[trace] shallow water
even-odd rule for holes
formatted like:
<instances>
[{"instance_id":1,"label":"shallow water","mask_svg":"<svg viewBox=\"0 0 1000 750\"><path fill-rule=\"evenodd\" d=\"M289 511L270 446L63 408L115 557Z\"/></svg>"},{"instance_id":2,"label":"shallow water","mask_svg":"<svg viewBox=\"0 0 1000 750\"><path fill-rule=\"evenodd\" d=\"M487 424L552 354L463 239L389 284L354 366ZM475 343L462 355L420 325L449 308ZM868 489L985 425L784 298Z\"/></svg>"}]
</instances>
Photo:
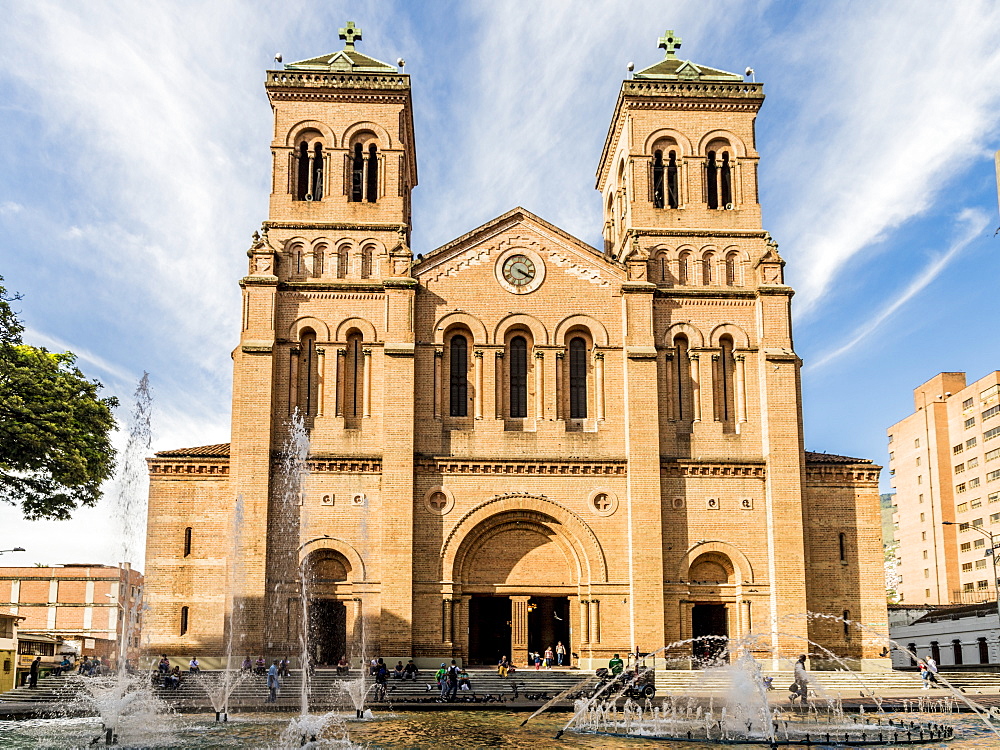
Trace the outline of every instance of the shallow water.
<instances>
[{"instance_id":1,"label":"shallow water","mask_svg":"<svg viewBox=\"0 0 1000 750\"><path fill-rule=\"evenodd\" d=\"M346 727L354 748L509 748L539 750L550 748L677 749L700 750L723 747L713 743L680 743L591 735L568 732L558 741L554 736L570 717L562 711L545 714L533 720L524 729L518 726L529 714L496 711L403 712L376 714L376 720L363 722L348 721ZM277 748L280 732L286 727L293 714L234 714L228 724L216 724L212 714L187 714L161 718L164 728L132 741L122 737L122 748ZM89 742L102 733L99 719L77 719L0 721L0 747L13 750L86 748ZM952 741L925 745L937 748L1000 748L1000 740L985 727L980 719L968 714L899 714L889 716L922 722L933 721L956 726L956 738ZM741 746L748 748L762 748L766 746Z\"/></svg>"}]
</instances>

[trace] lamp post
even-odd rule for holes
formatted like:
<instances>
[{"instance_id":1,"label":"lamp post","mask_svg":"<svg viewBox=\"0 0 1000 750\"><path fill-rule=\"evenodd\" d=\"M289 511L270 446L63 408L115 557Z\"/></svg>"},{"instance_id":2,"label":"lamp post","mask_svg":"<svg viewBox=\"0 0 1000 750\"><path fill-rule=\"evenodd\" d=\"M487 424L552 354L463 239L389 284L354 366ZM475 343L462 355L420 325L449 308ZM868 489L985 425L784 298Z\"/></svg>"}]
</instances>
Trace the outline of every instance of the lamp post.
<instances>
[{"instance_id":1,"label":"lamp post","mask_svg":"<svg viewBox=\"0 0 1000 750\"><path fill-rule=\"evenodd\" d=\"M997 608L998 618L1000 618L1000 582L997 577L997 569L996 540L999 535L995 535L991 532L979 526L967 525L965 527L974 530L978 532L989 539L990 548L987 553L991 557L993 569L993 585ZM957 525L962 526L963 524L951 521L942 521L942 525ZM1000 626L1000 620L997 625Z\"/></svg>"},{"instance_id":2,"label":"lamp post","mask_svg":"<svg viewBox=\"0 0 1000 750\"><path fill-rule=\"evenodd\" d=\"M25 548L21 547L15 547L15 548L3 550L0 550L0 554L3 554L9 552L22 552L26 551Z\"/></svg>"}]
</instances>

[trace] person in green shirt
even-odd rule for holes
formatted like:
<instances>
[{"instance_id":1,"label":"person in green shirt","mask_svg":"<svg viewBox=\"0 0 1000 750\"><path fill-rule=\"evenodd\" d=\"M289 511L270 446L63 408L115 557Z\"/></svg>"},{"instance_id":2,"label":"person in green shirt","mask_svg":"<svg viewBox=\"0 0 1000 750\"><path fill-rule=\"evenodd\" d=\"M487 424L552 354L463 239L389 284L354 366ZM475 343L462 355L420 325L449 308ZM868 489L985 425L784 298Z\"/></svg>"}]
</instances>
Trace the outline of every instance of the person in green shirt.
<instances>
[{"instance_id":1,"label":"person in green shirt","mask_svg":"<svg viewBox=\"0 0 1000 750\"><path fill-rule=\"evenodd\" d=\"M617 676L621 675L624 669L624 663L617 652L615 653L613 658L608 662L608 669L613 676Z\"/></svg>"}]
</instances>

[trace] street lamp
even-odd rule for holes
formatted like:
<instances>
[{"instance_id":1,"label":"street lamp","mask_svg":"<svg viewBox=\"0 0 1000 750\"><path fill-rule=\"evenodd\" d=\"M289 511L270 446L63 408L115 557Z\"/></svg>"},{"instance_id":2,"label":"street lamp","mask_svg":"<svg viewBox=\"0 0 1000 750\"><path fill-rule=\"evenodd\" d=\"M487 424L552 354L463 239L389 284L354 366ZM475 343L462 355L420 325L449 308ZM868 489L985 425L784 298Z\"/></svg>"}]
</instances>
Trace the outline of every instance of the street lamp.
<instances>
[{"instance_id":1,"label":"street lamp","mask_svg":"<svg viewBox=\"0 0 1000 750\"><path fill-rule=\"evenodd\" d=\"M990 531L978 526L950 521L942 521L942 525L954 525L965 526L965 528L974 530L978 532L989 539L990 546L986 554L991 557L993 569L993 586L996 599L998 618L1000 618L1000 582L997 577L997 567L996 540L1000 535L995 535Z\"/></svg>"},{"instance_id":2,"label":"street lamp","mask_svg":"<svg viewBox=\"0 0 1000 750\"><path fill-rule=\"evenodd\" d=\"M26 551L25 548L21 547L15 547L15 548L4 550L0 550L0 554L6 553L9 552L22 552Z\"/></svg>"}]
</instances>

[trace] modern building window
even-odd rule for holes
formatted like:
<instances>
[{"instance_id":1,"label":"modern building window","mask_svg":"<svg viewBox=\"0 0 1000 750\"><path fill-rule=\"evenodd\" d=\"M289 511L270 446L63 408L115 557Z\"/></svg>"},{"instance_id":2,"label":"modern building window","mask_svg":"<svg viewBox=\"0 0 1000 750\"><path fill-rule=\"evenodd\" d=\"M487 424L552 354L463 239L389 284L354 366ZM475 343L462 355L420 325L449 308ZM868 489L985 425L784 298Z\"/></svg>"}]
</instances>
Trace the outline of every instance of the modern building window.
<instances>
[{"instance_id":1,"label":"modern building window","mask_svg":"<svg viewBox=\"0 0 1000 750\"><path fill-rule=\"evenodd\" d=\"M978 538L973 541L973 548L978 549L982 549L985 545L985 538Z\"/></svg>"},{"instance_id":2,"label":"modern building window","mask_svg":"<svg viewBox=\"0 0 1000 750\"><path fill-rule=\"evenodd\" d=\"M988 495L988 503L992 503L1000 501L1000 492L993 492Z\"/></svg>"},{"instance_id":3,"label":"modern building window","mask_svg":"<svg viewBox=\"0 0 1000 750\"><path fill-rule=\"evenodd\" d=\"M186 635L189 627L189 606L182 606L180 612L180 630L179 634L182 636Z\"/></svg>"},{"instance_id":4,"label":"modern building window","mask_svg":"<svg viewBox=\"0 0 1000 750\"><path fill-rule=\"evenodd\" d=\"M993 406L986 410L981 413L981 420L984 421L1000 413L1000 404Z\"/></svg>"},{"instance_id":5,"label":"modern building window","mask_svg":"<svg viewBox=\"0 0 1000 750\"><path fill-rule=\"evenodd\" d=\"M924 572L924 578L929 578L929 569L924 569L923 574Z\"/></svg>"},{"instance_id":6,"label":"modern building window","mask_svg":"<svg viewBox=\"0 0 1000 750\"><path fill-rule=\"evenodd\" d=\"M962 563L962 573L971 573L973 569L972 562Z\"/></svg>"},{"instance_id":7,"label":"modern building window","mask_svg":"<svg viewBox=\"0 0 1000 750\"><path fill-rule=\"evenodd\" d=\"M975 519L972 523L972 527L976 528L978 527L982 527L984 524L984 519L982 518L977 518L979 519Z\"/></svg>"},{"instance_id":8,"label":"modern building window","mask_svg":"<svg viewBox=\"0 0 1000 750\"><path fill-rule=\"evenodd\" d=\"M991 514L990 518L990 522L993 523L1000 523L1000 513L994 513L996 514ZM980 540L983 541L985 544L985 540Z\"/></svg>"},{"instance_id":9,"label":"modern building window","mask_svg":"<svg viewBox=\"0 0 1000 750\"><path fill-rule=\"evenodd\" d=\"M968 429L976 425L976 421L975 416L965 420L964 425L965 428Z\"/></svg>"},{"instance_id":10,"label":"modern building window","mask_svg":"<svg viewBox=\"0 0 1000 750\"><path fill-rule=\"evenodd\" d=\"M956 508L956 512L962 513L968 511L968 503L960 503Z\"/></svg>"},{"instance_id":11,"label":"modern building window","mask_svg":"<svg viewBox=\"0 0 1000 750\"><path fill-rule=\"evenodd\" d=\"M511 418L527 418L527 363L528 359L526 338L522 336L515 336L510 340L509 349L509 410Z\"/></svg>"},{"instance_id":12,"label":"modern building window","mask_svg":"<svg viewBox=\"0 0 1000 750\"><path fill-rule=\"evenodd\" d=\"M190 556L192 549L192 527L186 527L184 533L183 554L184 558Z\"/></svg>"},{"instance_id":13,"label":"modern building window","mask_svg":"<svg viewBox=\"0 0 1000 750\"><path fill-rule=\"evenodd\" d=\"M970 503L970 509L976 509L982 506L982 502L981 498L974 498Z\"/></svg>"},{"instance_id":14,"label":"modern building window","mask_svg":"<svg viewBox=\"0 0 1000 750\"><path fill-rule=\"evenodd\" d=\"M920 439L918 438L917 437L914 441L914 446L915 448L919 448L920 446Z\"/></svg>"},{"instance_id":15,"label":"modern building window","mask_svg":"<svg viewBox=\"0 0 1000 750\"><path fill-rule=\"evenodd\" d=\"M928 550L923 550L923 559L928 559L929 555L929 554Z\"/></svg>"},{"instance_id":16,"label":"modern building window","mask_svg":"<svg viewBox=\"0 0 1000 750\"><path fill-rule=\"evenodd\" d=\"M978 458L973 457L968 459L966 466L969 470L978 466Z\"/></svg>"},{"instance_id":17,"label":"modern building window","mask_svg":"<svg viewBox=\"0 0 1000 750\"><path fill-rule=\"evenodd\" d=\"M988 472L986 476L986 481L991 482L1000 479L1000 470L993 470L995 471Z\"/></svg>"},{"instance_id":18,"label":"modern building window","mask_svg":"<svg viewBox=\"0 0 1000 750\"><path fill-rule=\"evenodd\" d=\"M920 513L919 520L922 522L926 521L925 520L925 515L924 513Z\"/></svg>"},{"instance_id":19,"label":"modern building window","mask_svg":"<svg viewBox=\"0 0 1000 750\"><path fill-rule=\"evenodd\" d=\"M988 588L989 582L988 580L980 580L976 582L976 586L977 590L985 590Z\"/></svg>"},{"instance_id":20,"label":"modern building window","mask_svg":"<svg viewBox=\"0 0 1000 750\"><path fill-rule=\"evenodd\" d=\"M915 460L915 465L919 467L920 465L921 467L921 457L917 456Z\"/></svg>"},{"instance_id":21,"label":"modern building window","mask_svg":"<svg viewBox=\"0 0 1000 750\"><path fill-rule=\"evenodd\" d=\"M977 437L972 437L965 441L965 446L967 449L977 446Z\"/></svg>"},{"instance_id":22,"label":"modern building window","mask_svg":"<svg viewBox=\"0 0 1000 750\"><path fill-rule=\"evenodd\" d=\"M462 335L456 335L451 338L449 349L450 388L449 393L450 417L466 417L468 412L468 346L466 337Z\"/></svg>"},{"instance_id":23,"label":"modern building window","mask_svg":"<svg viewBox=\"0 0 1000 750\"><path fill-rule=\"evenodd\" d=\"M954 466L954 473L958 474L964 472L966 467L965 463L964 462Z\"/></svg>"},{"instance_id":24,"label":"modern building window","mask_svg":"<svg viewBox=\"0 0 1000 750\"><path fill-rule=\"evenodd\" d=\"M575 337L569 341L569 380L570 414L571 419L583 419L587 417L587 350L586 341L581 337Z\"/></svg>"},{"instance_id":25,"label":"modern building window","mask_svg":"<svg viewBox=\"0 0 1000 750\"><path fill-rule=\"evenodd\" d=\"M968 486L970 489L980 486L980 477L974 477L968 480Z\"/></svg>"},{"instance_id":26,"label":"modern building window","mask_svg":"<svg viewBox=\"0 0 1000 750\"><path fill-rule=\"evenodd\" d=\"M965 542L960 545L960 551L963 552L967 552L971 551L971 543L969 542Z\"/></svg>"},{"instance_id":27,"label":"modern building window","mask_svg":"<svg viewBox=\"0 0 1000 750\"><path fill-rule=\"evenodd\" d=\"M972 408L975 400L971 397L966 399L962 403L962 409L964 410Z\"/></svg>"},{"instance_id":28,"label":"modern building window","mask_svg":"<svg viewBox=\"0 0 1000 750\"><path fill-rule=\"evenodd\" d=\"M1000 426L988 430L983 433L984 441L990 440L1000 435Z\"/></svg>"},{"instance_id":29,"label":"modern building window","mask_svg":"<svg viewBox=\"0 0 1000 750\"><path fill-rule=\"evenodd\" d=\"M986 568L986 561L985 559L975 560L975 567L977 570Z\"/></svg>"},{"instance_id":30,"label":"modern building window","mask_svg":"<svg viewBox=\"0 0 1000 750\"><path fill-rule=\"evenodd\" d=\"M974 585L971 581L967 583L964 583L962 589L963 593L968 593L974 591Z\"/></svg>"},{"instance_id":31,"label":"modern building window","mask_svg":"<svg viewBox=\"0 0 1000 750\"><path fill-rule=\"evenodd\" d=\"M956 493L962 493L966 492L967 488L965 483L961 483L955 486Z\"/></svg>"},{"instance_id":32,"label":"modern building window","mask_svg":"<svg viewBox=\"0 0 1000 750\"><path fill-rule=\"evenodd\" d=\"M959 454L963 452L964 448L963 444L961 443L960 443L954 446L953 447L953 454Z\"/></svg>"},{"instance_id":33,"label":"modern building window","mask_svg":"<svg viewBox=\"0 0 1000 750\"><path fill-rule=\"evenodd\" d=\"M991 450L985 453L984 458L985 462L989 462L1000 458L1000 448Z\"/></svg>"}]
</instances>

